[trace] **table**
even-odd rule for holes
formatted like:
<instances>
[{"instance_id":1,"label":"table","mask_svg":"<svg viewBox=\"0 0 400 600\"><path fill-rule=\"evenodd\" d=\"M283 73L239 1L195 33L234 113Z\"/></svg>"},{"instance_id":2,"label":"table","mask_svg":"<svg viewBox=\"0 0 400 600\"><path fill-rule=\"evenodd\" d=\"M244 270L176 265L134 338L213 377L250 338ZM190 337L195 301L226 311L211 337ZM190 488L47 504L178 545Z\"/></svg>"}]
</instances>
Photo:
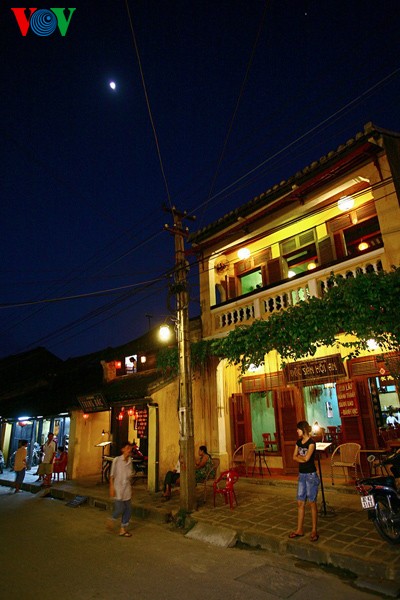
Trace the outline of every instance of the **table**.
<instances>
[{"instance_id":1,"label":"table","mask_svg":"<svg viewBox=\"0 0 400 600\"><path fill-rule=\"evenodd\" d=\"M254 472L256 465L257 459L258 457L259 469L259 475L263 478L262 459L263 459L268 471L268 472L271 477L271 473L266 459L267 454L267 450L264 447L254 448L254 462L253 467L252 476L254 476Z\"/></svg>"},{"instance_id":2,"label":"table","mask_svg":"<svg viewBox=\"0 0 400 600\"><path fill-rule=\"evenodd\" d=\"M95 447L101 447L102 449L102 460L101 479L101 483L104 483L104 473L105 469L104 467L105 463L105 459L109 457L105 457L105 451L106 447L111 445L113 443L110 441L107 441L96 444Z\"/></svg>"},{"instance_id":3,"label":"table","mask_svg":"<svg viewBox=\"0 0 400 600\"><path fill-rule=\"evenodd\" d=\"M316 442L316 452L319 474L320 482L321 486L322 504L321 516L327 516L327 510L324 490L323 483L322 471L321 467L320 454L321 451L327 451L332 444L332 442ZM331 508L331 514L333 511Z\"/></svg>"}]
</instances>

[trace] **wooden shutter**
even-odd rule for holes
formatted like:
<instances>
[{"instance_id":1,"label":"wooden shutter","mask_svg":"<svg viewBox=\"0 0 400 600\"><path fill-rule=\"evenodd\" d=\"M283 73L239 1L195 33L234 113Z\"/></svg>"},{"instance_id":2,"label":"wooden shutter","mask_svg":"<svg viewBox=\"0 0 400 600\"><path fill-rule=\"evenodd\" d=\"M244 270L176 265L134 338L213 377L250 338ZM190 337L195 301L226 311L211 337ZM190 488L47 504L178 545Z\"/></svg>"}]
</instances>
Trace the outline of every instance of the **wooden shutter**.
<instances>
[{"instance_id":1,"label":"wooden shutter","mask_svg":"<svg viewBox=\"0 0 400 600\"><path fill-rule=\"evenodd\" d=\"M268 261L266 265L268 284L275 283L279 282L286 278L288 270L287 267L287 263L285 259L281 257L278 257L269 261Z\"/></svg>"},{"instance_id":2,"label":"wooden shutter","mask_svg":"<svg viewBox=\"0 0 400 600\"><path fill-rule=\"evenodd\" d=\"M335 260L334 249L330 235L318 241L318 253L319 265L322 266L330 263Z\"/></svg>"},{"instance_id":3,"label":"wooden shutter","mask_svg":"<svg viewBox=\"0 0 400 600\"><path fill-rule=\"evenodd\" d=\"M280 437L280 445L282 452L283 474L298 473L298 464L293 459L294 448L297 438L296 426L299 421L305 420L304 403L298 388L281 388L276 391L277 397L277 406L279 423Z\"/></svg>"},{"instance_id":4,"label":"wooden shutter","mask_svg":"<svg viewBox=\"0 0 400 600\"><path fill-rule=\"evenodd\" d=\"M243 394L232 394L230 401L231 431L232 435L233 451L243 444L252 441L251 424L250 407L248 398Z\"/></svg>"},{"instance_id":5,"label":"wooden shutter","mask_svg":"<svg viewBox=\"0 0 400 600\"><path fill-rule=\"evenodd\" d=\"M371 397L368 385L368 381L365 379L355 380L357 390L360 415L366 448L378 448L379 444L377 434L377 430Z\"/></svg>"}]
</instances>

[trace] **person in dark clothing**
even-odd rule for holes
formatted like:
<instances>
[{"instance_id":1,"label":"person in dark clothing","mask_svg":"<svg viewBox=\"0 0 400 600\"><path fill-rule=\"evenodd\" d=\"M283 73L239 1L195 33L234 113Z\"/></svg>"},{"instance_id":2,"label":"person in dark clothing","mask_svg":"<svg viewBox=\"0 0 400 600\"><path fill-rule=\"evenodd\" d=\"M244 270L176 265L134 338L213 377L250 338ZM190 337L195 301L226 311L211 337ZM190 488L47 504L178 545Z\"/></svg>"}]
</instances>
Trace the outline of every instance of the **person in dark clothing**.
<instances>
[{"instance_id":1,"label":"person in dark clothing","mask_svg":"<svg viewBox=\"0 0 400 600\"><path fill-rule=\"evenodd\" d=\"M164 480L163 491L162 496L167 500L169 500L171 496L171 491L172 485L178 484L180 479L180 460L178 460L175 466L175 469L171 471L171 470L167 472Z\"/></svg>"},{"instance_id":2,"label":"person in dark clothing","mask_svg":"<svg viewBox=\"0 0 400 600\"><path fill-rule=\"evenodd\" d=\"M310 505L312 521L312 530L310 538L312 542L318 541L319 537L317 530L317 498L319 482L319 478L316 471L315 456L316 444L312 437L310 437L311 428L307 421L302 421L297 424L297 434L299 439L297 440L293 455L293 459L299 463L299 472L297 496L298 514L297 528L294 532L290 533L289 538L304 537L304 528L305 505L307 499Z\"/></svg>"}]
</instances>

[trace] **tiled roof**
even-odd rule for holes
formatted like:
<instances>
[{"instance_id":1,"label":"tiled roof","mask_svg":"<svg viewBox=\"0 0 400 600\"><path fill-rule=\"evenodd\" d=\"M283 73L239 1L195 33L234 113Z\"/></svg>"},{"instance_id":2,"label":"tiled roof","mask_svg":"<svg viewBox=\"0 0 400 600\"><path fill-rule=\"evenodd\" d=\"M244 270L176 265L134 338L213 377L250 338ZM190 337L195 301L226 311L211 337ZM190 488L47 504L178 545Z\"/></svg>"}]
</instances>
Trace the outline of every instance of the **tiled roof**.
<instances>
[{"instance_id":1,"label":"tiled roof","mask_svg":"<svg viewBox=\"0 0 400 600\"><path fill-rule=\"evenodd\" d=\"M245 217L280 197L284 194L303 184L336 163L340 159L369 141L372 137L379 138L383 130L372 125L372 123L367 123L364 128L364 132L359 132L345 143L340 145L337 149L329 152L318 160L313 162L296 173L288 179L276 184L258 196L237 208L231 211L222 217L190 235L189 241L194 244L200 243L220 231L237 221L239 217ZM390 134L393 132L384 132Z\"/></svg>"}]
</instances>

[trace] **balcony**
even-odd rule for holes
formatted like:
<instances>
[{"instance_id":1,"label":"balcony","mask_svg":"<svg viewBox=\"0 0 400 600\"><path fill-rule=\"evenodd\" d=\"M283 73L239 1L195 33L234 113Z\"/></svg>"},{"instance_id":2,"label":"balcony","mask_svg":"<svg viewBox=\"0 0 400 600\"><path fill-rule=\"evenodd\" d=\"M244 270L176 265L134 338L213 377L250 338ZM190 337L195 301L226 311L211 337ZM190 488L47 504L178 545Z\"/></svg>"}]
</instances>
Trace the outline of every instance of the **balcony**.
<instances>
[{"instance_id":1,"label":"balcony","mask_svg":"<svg viewBox=\"0 0 400 600\"><path fill-rule=\"evenodd\" d=\"M290 280L286 280L280 284L275 284L245 297L235 299L221 306L211 307L211 313L214 325L212 335L228 332L239 325L249 325L256 319L266 319L271 315L296 304L313 296L322 297L332 284L329 280L332 272L337 276L341 276L345 278L354 277L360 273L379 272L382 268L382 259L384 255L384 248L380 248L362 256L355 257L318 271L309 272Z\"/></svg>"}]
</instances>

